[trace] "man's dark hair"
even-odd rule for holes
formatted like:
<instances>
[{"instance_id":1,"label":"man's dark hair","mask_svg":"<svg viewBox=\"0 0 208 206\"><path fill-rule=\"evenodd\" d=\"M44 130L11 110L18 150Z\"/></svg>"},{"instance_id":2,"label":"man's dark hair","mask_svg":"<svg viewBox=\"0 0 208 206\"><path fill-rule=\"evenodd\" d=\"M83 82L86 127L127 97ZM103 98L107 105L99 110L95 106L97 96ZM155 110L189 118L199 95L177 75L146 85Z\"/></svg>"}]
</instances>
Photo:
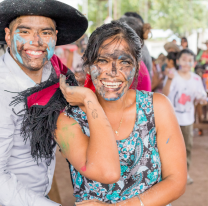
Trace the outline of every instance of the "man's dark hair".
<instances>
[{"instance_id":1,"label":"man's dark hair","mask_svg":"<svg viewBox=\"0 0 208 206\"><path fill-rule=\"evenodd\" d=\"M112 21L111 23L102 25L102 26L97 28L91 35L88 42L87 48L83 56L84 63L83 66L91 66L95 62L99 55L99 50L101 46L104 48L112 43L116 42L120 43L123 38L126 41L129 46L129 50L132 55L136 60L137 65L136 65L138 68L138 64L141 58L141 48L142 44L140 39L134 30L125 23L124 23L117 21ZM112 41L106 45L102 45L106 40L112 38Z\"/></svg>"},{"instance_id":2,"label":"man's dark hair","mask_svg":"<svg viewBox=\"0 0 208 206\"><path fill-rule=\"evenodd\" d=\"M187 48L188 49L184 49L178 53L177 58L178 60L182 55L183 54L188 54L193 56L194 58L194 62L196 58L196 56L193 51Z\"/></svg>"},{"instance_id":3,"label":"man's dark hair","mask_svg":"<svg viewBox=\"0 0 208 206\"><path fill-rule=\"evenodd\" d=\"M178 52L169 52L167 56L168 61L169 60L172 60L174 63L175 68L177 68L177 63L176 63Z\"/></svg>"},{"instance_id":4,"label":"man's dark hair","mask_svg":"<svg viewBox=\"0 0 208 206\"><path fill-rule=\"evenodd\" d=\"M140 20L142 24L144 24L144 20L143 19L138 13L134 12L126 12L124 15L128 17L132 17L136 18Z\"/></svg>"}]
</instances>

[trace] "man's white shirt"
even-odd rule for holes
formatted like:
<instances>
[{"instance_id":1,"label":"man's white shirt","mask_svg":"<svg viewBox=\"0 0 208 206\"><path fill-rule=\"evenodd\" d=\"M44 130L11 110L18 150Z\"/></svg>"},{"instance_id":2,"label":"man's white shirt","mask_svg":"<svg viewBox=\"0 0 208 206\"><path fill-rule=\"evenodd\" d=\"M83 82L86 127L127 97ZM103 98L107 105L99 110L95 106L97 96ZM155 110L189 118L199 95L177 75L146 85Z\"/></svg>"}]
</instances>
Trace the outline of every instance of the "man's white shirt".
<instances>
[{"instance_id":1,"label":"man's white shirt","mask_svg":"<svg viewBox=\"0 0 208 206\"><path fill-rule=\"evenodd\" d=\"M30 77L25 74L11 56L8 51L4 55L0 57L0 205L7 206L56 206L60 205L44 197L47 195L51 188L55 166L55 156L49 167L48 164L48 160L43 159L39 162L39 166L34 160L31 155L31 149L29 140L25 143L22 136L20 136L20 129L22 121L22 116L16 116L12 109L18 112L22 110L24 105L21 103L15 107L8 106L16 95L18 94L13 92L20 92L36 85L36 84ZM52 68L50 61L43 69L42 82L47 80L51 74Z\"/></svg>"}]
</instances>

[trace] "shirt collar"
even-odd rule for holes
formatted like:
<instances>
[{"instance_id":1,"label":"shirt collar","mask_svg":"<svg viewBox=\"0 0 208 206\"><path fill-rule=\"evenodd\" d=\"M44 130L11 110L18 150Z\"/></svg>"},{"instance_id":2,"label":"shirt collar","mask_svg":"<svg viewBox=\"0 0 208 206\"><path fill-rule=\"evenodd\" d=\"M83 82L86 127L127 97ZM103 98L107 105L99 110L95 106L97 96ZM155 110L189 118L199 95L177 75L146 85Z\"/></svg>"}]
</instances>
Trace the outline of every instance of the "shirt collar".
<instances>
[{"instance_id":1,"label":"shirt collar","mask_svg":"<svg viewBox=\"0 0 208 206\"><path fill-rule=\"evenodd\" d=\"M19 66L12 57L9 52L8 47L4 56L4 62L7 67L13 75L13 76L18 84L21 90L25 90L28 88L33 87L37 84L19 67ZM42 78L41 82L46 81L49 77L51 73L52 67L52 65L50 61L44 66L42 76Z\"/></svg>"}]
</instances>

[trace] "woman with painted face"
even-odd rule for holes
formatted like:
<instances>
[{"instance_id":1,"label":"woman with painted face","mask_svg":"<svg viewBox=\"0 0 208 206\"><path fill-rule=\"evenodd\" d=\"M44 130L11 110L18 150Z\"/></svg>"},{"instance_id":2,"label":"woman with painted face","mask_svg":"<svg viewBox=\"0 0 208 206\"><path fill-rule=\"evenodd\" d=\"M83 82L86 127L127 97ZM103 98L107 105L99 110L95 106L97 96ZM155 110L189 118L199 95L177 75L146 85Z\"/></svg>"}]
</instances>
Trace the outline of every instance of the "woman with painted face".
<instances>
[{"instance_id":1,"label":"woman with painted face","mask_svg":"<svg viewBox=\"0 0 208 206\"><path fill-rule=\"evenodd\" d=\"M95 87L95 93L88 88L67 86L64 75L60 79L60 87L66 99L72 105L62 113L60 115L57 122L56 139L64 156L68 159L77 204L88 206L110 205L111 204L118 205L137 206L159 206L166 205L173 201L183 194L185 190L186 180L186 162L184 142L172 107L166 97L160 94L129 89L138 70L138 66L141 58L141 43L137 34L125 23L114 21L112 23L103 25L95 30L90 37L88 45L84 55L84 65L91 75L93 83ZM113 184L103 184L105 181L96 181L102 178L112 165L112 159L116 160L115 149L115 143L119 161L121 172L117 182ZM95 165L102 165L103 170L96 171ZM95 160L94 156L99 157L99 162ZM96 155L90 156L93 151ZM82 158L87 154L88 158ZM66 129L70 127L70 132ZM70 149L65 150L66 146Z\"/></svg>"},{"instance_id":2,"label":"woman with painted face","mask_svg":"<svg viewBox=\"0 0 208 206\"><path fill-rule=\"evenodd\" d=\"M168 73L167 77L168 77L165 85L163 89L163 93L168 96L174 107L174 108L178 122L181 128L182 133L185 141L186 146L187 158L187 166L189 171L191 160L191 152L193 144L193 134L194 112L194 106L195 108L194 102L197 101L203 104L207 104L206 99L206 94L201 78L196 73L191 72L191 68L193 67L195 59L195 55L192 51L188 49L184 49L178 54L178 58L177 62L179 66L179 70L171 73ZM187 173L187 184L193 183L193 181Z\"/></svg>"}]
</instances>

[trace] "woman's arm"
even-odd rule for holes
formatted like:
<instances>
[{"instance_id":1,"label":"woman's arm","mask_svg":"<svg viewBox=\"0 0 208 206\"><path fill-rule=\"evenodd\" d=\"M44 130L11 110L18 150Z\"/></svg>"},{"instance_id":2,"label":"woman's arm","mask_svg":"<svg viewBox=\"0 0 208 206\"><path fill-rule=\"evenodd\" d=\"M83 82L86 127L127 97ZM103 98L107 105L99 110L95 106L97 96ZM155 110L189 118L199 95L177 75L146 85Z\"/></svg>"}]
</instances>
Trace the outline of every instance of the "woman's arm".
<instances>
[{"instance_id":1,"label":"woman's arm","mask_svg":"<svg viewBox=\"0 0 208 206\"><path fill-rule=\"evenodd\" d=\"M187 176L186 159L186 153L184 141L182 136L181 131L174 113L174 111L168 99L163 95L155 93L153 97L156 127L158 148L160 156L162 168L162 181L156 184L148 190L141 194L140 197L144 205L145 206L164 206L170 203L178 198L185 192ZM139 198L135 197L118 203L117 202L116 206L141 206ZM99 202L93 204L89 202L82 205L85 206L96 206L103 205Z\"/></svg>"},{"instance_id":2,"label":"woman's arm","mask_svg":"<svg viewBox=\"0 0 208 206\"><path fill-rule=\"evenodd\" d=\"M101 182L101 183L110 184L118 181L120 177L120 167L119 156L116 142L115 138L114 133L108 120L103 110L98 101L96 96L90 89L81 87L71 87L67 86L65 82L65 78L61 77L60 86L65 97L68 102L72 105L78 105L83 108L83 106L88 119L90 134L90 138L83 133L81 128L77 122L72 118L68 117L62 113L59 117L57 123L57 127L56 134L57 142L61 149L63 156L68 159L70 163L74 166L76 170L86 177L93 180Z\"/></svg>"}]
</instances>

